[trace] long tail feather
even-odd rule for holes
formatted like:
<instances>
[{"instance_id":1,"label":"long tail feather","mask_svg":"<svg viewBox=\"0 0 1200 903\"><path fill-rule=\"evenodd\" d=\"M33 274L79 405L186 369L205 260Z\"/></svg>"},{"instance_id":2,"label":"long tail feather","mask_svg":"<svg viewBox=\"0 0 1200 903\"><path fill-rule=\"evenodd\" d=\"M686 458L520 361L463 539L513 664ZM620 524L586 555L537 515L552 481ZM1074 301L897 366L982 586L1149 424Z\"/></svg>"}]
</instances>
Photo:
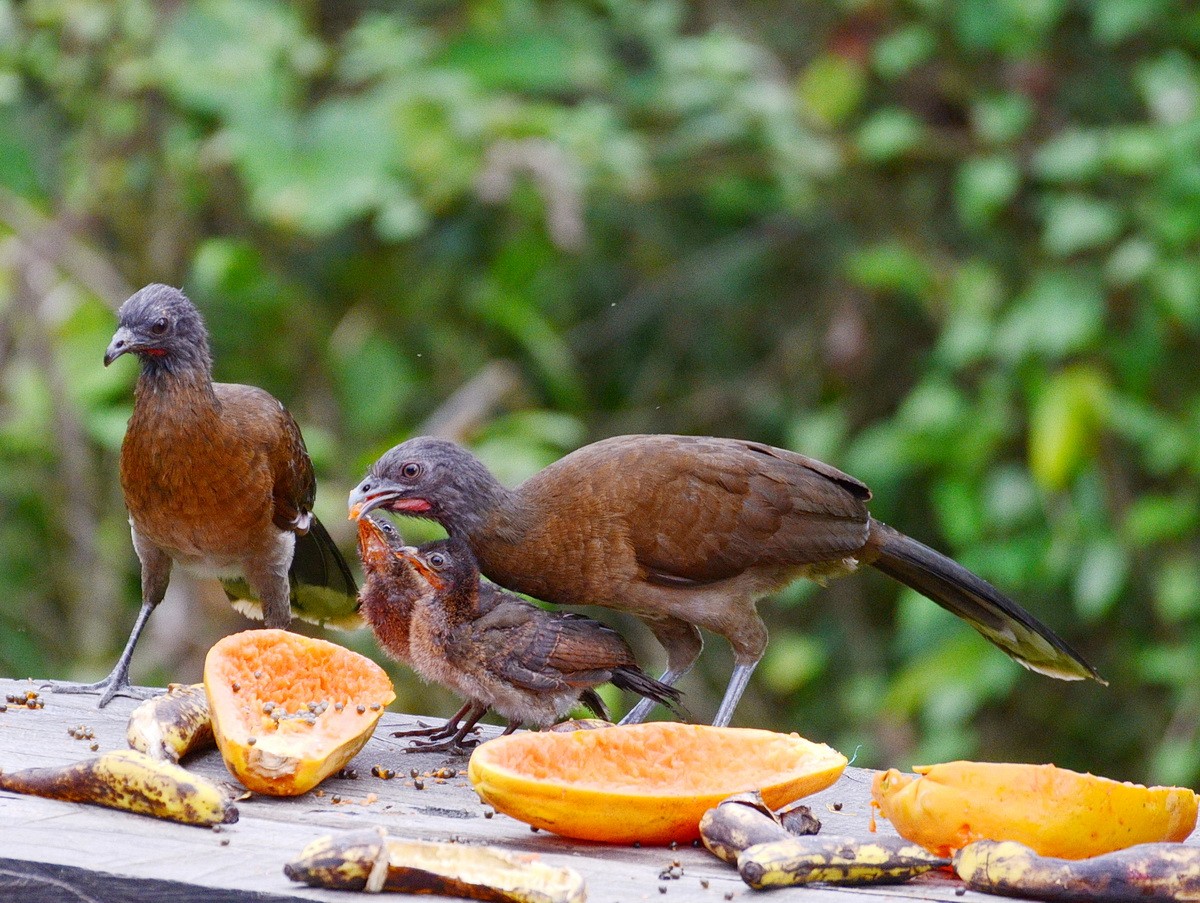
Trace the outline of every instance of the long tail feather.
<instances>
[{"instance_id":1,"label":"long tail feather","mask_svg":"<svg viewBox=\"0 0 1200 903\"><path fill-rule=\"evenodd\" d=\"M989 583L940 553L878 521L872 520L869 544L877 557L869 561L875 568L920 593L966 621L987 639L1027 668L1049 676L1067 680L1090 679L1106 684L1095 669L1048 627Z\"/></svg>"}]
</instances>

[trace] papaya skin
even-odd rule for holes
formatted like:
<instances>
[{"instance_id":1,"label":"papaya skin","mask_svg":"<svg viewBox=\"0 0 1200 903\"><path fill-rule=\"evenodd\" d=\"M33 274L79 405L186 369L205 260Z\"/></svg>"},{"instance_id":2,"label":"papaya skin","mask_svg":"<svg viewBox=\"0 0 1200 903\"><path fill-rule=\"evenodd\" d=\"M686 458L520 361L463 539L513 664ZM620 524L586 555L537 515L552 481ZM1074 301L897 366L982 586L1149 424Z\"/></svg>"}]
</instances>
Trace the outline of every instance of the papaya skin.
<instances>
[{"instance_id":1,"label":"papaya skin","mask_svg":"<svg viewBox=\"0 0 1200 903\"><path fill-rule=\"evenodd\" d=\"M943 857L977 840L1016 841L1025 844L1042 856L1080 860L1143 843L1184 840L1195 828L1197 813L1196 793L1186 788L1147 787L1045 765L961 762L915 767L916 778L893 769L876 775L872 789L875 802L900 835Z\"/></svg>"}]
</instances>

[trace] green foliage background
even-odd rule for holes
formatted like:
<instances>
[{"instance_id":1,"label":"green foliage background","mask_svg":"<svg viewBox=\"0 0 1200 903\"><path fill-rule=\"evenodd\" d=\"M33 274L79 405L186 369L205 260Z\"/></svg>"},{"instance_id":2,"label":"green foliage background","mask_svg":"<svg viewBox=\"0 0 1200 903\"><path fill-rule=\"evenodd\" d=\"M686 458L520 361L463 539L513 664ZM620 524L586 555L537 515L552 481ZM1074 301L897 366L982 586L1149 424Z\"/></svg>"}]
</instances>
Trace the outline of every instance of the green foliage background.
<instances>
[{"instance_id":1,"label":"green foliage background","mask_svg":"<svg viewBox=\"0 0 1200 903\"><path fill-rule=\"evenodd\" d=\"M435 427L470 442L510 484L580 443L623 431L681 431L746 436L807 452L871 484L876 516L944 550L1018 597L1091 658L1112 686L1066 685L1027 674L938 607L869 573L819 589L803 584L762 605L773 639L738 721L804 732L879 766L966 757L1057 762L1129 779L1191 783L1200 779L1200 559L1197 554L1200 453L1200 11L1173 0L867 0L688 4L678 0L410 2L234 0L0 0L0 669L19 676L93 676L107 671L137 607L136 569L115 474L136 368L100 365L120 300L149 280L183 285L209 318L220 380L256 382L282 398L299 418L321 478L318 512L352 552L343 499L374 456L403 437ZM134 662L141 680L194 679L206 644L241 625L229 612L169 612ZM711 715L729 670L728 651L715 641L685 686L696 715ZM454 703L397 672L404 709L449 714ZM661 660L643 630L621 623L653 667ZM342 638L375 654L369 635Z\"/></svg>"}]
</instances>

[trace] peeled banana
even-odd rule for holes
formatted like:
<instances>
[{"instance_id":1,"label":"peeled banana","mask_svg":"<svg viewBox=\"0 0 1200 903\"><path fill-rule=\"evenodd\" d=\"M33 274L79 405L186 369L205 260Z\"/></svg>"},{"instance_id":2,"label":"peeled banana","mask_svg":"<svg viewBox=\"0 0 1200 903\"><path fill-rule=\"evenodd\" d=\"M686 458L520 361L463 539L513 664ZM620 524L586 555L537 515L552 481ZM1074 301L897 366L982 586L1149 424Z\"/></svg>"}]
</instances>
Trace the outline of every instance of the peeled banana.
<instances>
[{"instance_id":1,"label":"peeled banana","mask_svg":"<svg viewBox=\"0 0 1200 903\"><path fill-rule=\"evenodd\" d=\"M389 891L416 894L434 894L513 903L584 903L586 895L583 879L572 869L555 867L488 847L420 841L406 841L388 837L383 828L320 837L302 850L298 858L283 867L288 878L311 886L372 892Z\"/></svg>"},{"instance_id":2,"label":"peeled banana","mask_svg":"<svg viewBox=\"0 0 1200 903\"><path fill-rule=\"evenodd\" d=\"M145 753L153 758L177 763L189 753L215 745L207 697L203 684L186 685L170 684L166 694L143 701L131 714L127 728L127 740L131 748Z\"/></svg>"},{"instance_id":3,"label":"peeled banana","mask_svg":"<svg viewBox=\"0 0 1200 903\"><path fill-rule=\"evenodd\" d=\"M933 869L948 866L951 860L936 857L922 847L898 837L880 836L866 842L851 836L819 836L794 836L787 839L758 844L743 851L737 861L739 874L751 888L761 889L819 882L839 884L876 884L901 882Z\"/></svg>"},{"instance_id":4,"label":"peeled banana","mask_svg":"<svg viewBox=\"0 0 1200 903\"><path fill-rule=\"evenodd\" d=\"M1067 860L1041 856L1027 846L1013 841L999 842L982 840L967 845L954 855L954 868L970 888L988 893L1074 903L1136 900L1150 902L1200 900L1200 848L1179 843L1148 843L1081 860Z\"/></svg>"},{"instance_id":5,"label":"peeled banana","mask_svg":"<svg viewBox=\"0 0 1200 903\"><path fill-rule=\"evenodd\" d=\"M205 826L237 822L238 812L218 785L204 778L191 774L176 764L155 759L137 750L117 750L80 762L65 766L28 769L7 774L0 772L0 789L65 801L94 804L188 824Z\"/></svg>"}]
</instances>

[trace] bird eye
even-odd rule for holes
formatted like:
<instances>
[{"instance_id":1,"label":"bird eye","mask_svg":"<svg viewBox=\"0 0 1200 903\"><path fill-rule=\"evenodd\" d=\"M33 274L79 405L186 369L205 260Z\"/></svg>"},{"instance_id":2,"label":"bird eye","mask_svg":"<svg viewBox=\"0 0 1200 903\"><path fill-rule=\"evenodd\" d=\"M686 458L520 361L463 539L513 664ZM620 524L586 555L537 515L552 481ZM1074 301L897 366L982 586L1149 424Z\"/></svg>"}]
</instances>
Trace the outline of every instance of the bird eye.
<instances>
[{"instance_id":1,"label":"bird eye","mask_svg":"<svg viewBox=\"0 0 1200 903\"><path fill-rule=\"evenodd\" d=\"M157 336L161 336L166 332L169 325L169 320L165 317L160 317L151 325L151 333Z\"/></svg>"},{"instance_id":2,"label":"bird eye","mask_svg":"<svg viewBox=\"0 0 1200 903\"><path fill-rule=\"evenodd\" d=\"M408 479L414 479L420 475L422 471L421 465L415 462L410 462L403 465L401 471L403 476Z\"/></svg>"},{"instance_id":3,"label":"bird eye","mask_svg":"<svg viewBox=\"0 0 1200 903\"><path fill-rule=\"evenodd\" d=\"M428 561L432 567L439 569L443 568L447 564L446 557L440 553L434 553L429 556Z\"/></svg>"}]
</instances>

